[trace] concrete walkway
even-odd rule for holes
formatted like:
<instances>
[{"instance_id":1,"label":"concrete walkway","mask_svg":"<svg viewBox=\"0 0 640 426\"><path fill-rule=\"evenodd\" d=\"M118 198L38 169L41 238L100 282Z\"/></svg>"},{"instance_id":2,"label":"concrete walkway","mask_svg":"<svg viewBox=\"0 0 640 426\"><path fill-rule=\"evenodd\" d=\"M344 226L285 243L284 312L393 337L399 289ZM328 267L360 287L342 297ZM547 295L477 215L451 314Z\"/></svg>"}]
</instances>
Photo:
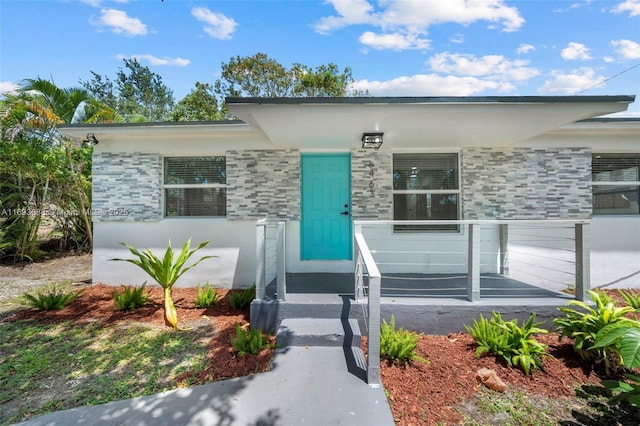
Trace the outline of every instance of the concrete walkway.
<instances>
[{"instance_id":1,"label":"concrete walkway","mask_svg":"<svg viewBox=\"0 0 640 426\"><path fill-rule=\"evenodd\" d=\"M87 406L48 414L21 424L33 426L108 425L146 426L213 425L219 426L234 425L250 426L303 425L354 425L379 426L395 425L383 388L370 388L364 380L363 358L350 347L341 345L329 346L297 345L294 340L277 350L269 372L230 380L95 406Z\"/></svg>"}]
</instances>

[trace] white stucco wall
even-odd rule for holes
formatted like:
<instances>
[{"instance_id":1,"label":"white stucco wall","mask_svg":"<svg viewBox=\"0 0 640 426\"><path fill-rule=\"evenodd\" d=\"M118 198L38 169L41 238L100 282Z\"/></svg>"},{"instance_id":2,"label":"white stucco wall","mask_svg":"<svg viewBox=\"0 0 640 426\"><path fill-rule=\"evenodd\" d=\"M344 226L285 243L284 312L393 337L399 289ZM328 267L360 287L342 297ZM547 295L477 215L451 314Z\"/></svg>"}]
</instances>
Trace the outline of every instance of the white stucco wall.
<instances>
[{"instance_id":1,"label":"white stucco wall","mask_svg":"<svg viewBox=\"0 0 640 426\"><path fill-rule=\"evenodd\" d=\"M146 281L153 283L149 276L136 266L127 262L115 262L107 260L114 258L133 258L132 254L119 242L125 242L139 249L148 247L159 256L163 255L170 239L174 251L179 251L186 240L192 238L191 248L197 247L201 242L211 240L207 246L193 255L187 265L205 255L213 255L218 257L205 260L178 280L176 287L188 287L209 282L213 285L228 288L245 288L251 286L255 280L256 233L254 221L228 221L224 219L212 219L197 218L193 219L167 219L154 222L100 222L94 224L94 238L96 242L93 255L93 283L138 285Z\"/></svg>"},{"instance_id":2,"label":"white stucco wall","mask_svg":"<svg viewBox=\"0 0 640 426\"><path fill-rule=\"evenodd\" d=\"M591 249L591 288L640 288L640 216L594 216L592 220Z\"/></svg>"}]
</instances>

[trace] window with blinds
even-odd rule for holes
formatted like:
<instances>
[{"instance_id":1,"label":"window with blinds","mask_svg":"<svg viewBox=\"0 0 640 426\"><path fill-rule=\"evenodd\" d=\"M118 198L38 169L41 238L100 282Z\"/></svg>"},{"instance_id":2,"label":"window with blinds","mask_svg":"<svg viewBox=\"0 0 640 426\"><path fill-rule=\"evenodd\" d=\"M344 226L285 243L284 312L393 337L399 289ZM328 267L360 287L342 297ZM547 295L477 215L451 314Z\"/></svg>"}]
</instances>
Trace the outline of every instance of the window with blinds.
<instances>
[{"instance_id":1,"label":"window with blinds","mask_svg":"<svg viewBox=\"0 0 640 426\"><path fill-rule=\"evenodd\" d=\"M593 215L621 215L640 214L640 154L593 154L592 160Z\"/></svg>"},{"instance_id":2,"label":"window with blinds","mask_svg":"<svg viewBox=\"0 0 640 426\"><path fill-rule=\"evenodd\" d=\"M393 184L394 220L455 220L459 218L459 179L458 154L452 153L435 153L431 154L393 154ZM459 227L455 225L430 225L426 226L396 225L393 229L398 232L425 231L458 231Z\"/></svg>"},{"instance_id":3,"label":"window with blinds","mask_svg":"<svg viewBox=\"0 0 640 426\"><path fill-rule=\"evenodd\" d=\"M226 158L222 156L212 156L208 157L164 157L164 183L165 217L206 216L226 216Z\"/></svg>"}]
</instances>

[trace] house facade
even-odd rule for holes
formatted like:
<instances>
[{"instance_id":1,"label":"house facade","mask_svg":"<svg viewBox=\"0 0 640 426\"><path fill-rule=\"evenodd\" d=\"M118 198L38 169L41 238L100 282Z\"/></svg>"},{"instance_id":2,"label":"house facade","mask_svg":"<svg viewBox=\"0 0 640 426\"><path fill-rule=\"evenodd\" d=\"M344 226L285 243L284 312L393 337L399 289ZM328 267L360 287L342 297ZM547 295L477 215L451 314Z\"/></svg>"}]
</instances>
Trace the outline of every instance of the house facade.
<instances>
[{"instance_id":1,"label":"house facade","mask_svg":"<svg viewBox=\"0 0 640 426\"><path fill-rule=\"evenodd\" d=\"M226 101L237 121L206 123L160 123L59 126L62 133L84 141L91 132L97 140L93 155L93 222L94 226L93 281L110 284L140 284L148 278L133 265L108 259L129 256L121 242L162 252L170 239L175 247L192 237L193 244L211 240L203 254L216 255L182 277L178 285L191 286L208 282L223 287L244 288L254 283L256 275L256 221L264 218L286 222L286 272L353 272L353 220L470 220L590 219L591 286L640 287L640 120L631 118L593 118L626 110L634 96L581 96L577 97L335 98L231 98ZM390 272L457 273L454 246L467 242L459 225L409 227L396 224L370 230L371 239L382 243L393 258L386 261L382 249L377 257ZM499 227L483 227L483 237L488 247L500 245ZM481 263L484 272L500 272L491 248ZM424 248L419 254L402 254L405 247ZM433 250L443 252L441 262Z\"/></svg>"}]
</instances>

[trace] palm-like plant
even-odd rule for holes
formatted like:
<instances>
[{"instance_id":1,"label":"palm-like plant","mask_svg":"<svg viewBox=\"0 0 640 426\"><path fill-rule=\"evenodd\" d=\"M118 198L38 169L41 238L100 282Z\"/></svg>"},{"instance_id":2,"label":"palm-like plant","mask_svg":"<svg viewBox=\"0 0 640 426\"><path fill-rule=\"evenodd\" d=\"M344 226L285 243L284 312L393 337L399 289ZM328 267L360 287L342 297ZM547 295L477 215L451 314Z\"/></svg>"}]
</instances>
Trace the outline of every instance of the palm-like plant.
<instances>
[{"instance_id":1,"label":"palm-like plant","mask_svg":"<svg viewBox=\"0 0 640 426\"><path fill-rule=\"evenodd\" d=\"M122 243L138 259L123 259L117 258L109 260L116 261L126 261L138 266L153 278L164 290L164 310L166 323L176 329L178 329L178 323L177 312L172 299L172 289L174 284L182 275L205 259L216 257L217 256L204 256L189 266L185 267L185 263L194 253L207 245L209 241L201 243L197 248L190 250L191 239L189 238L184 244L180 253L175 257L170 241L162 259L156 256L151 250L147 248L141 251L130 245Z\"/></svg>"}]
</instances>

